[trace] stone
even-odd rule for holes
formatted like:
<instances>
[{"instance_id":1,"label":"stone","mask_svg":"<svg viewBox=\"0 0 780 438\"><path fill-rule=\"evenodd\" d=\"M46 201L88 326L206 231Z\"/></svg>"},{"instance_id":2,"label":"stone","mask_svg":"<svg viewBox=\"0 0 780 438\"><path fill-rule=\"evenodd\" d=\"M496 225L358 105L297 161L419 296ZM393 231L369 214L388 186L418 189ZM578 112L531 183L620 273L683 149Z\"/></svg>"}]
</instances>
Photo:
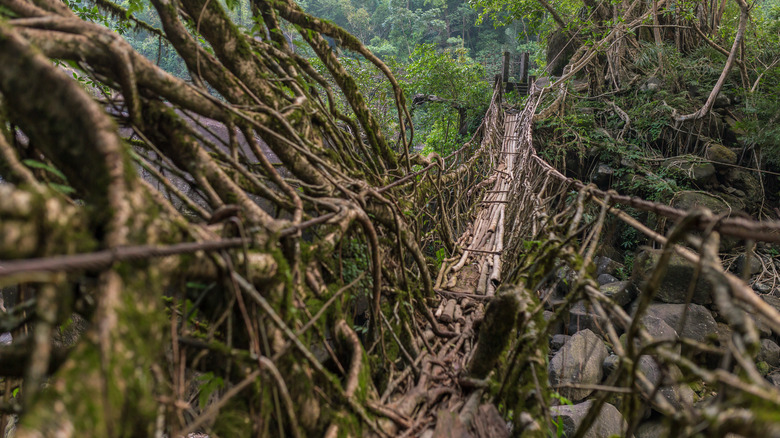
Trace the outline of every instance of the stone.
<instances>
[{"instance_id":1,"label":"stone","mask_svg":"<svg viewBox=\"0 0 780 438\"><path fill-rule=\"evenodd\" d=\"M673 207L684 210L689 211L695 208L700 207L707 208L717 215L723 213L730 213L734 210L723 198L712 194L699 191L679 191L674 197L671 203Z\"/></svg>"},{"instance_id":2,"label":"stone","mask_svg":"<svg viewBox=\"0 0 780 438\"><path fill-rule=\"evenodd\" d=\"M728 129L731 138L735 139L738 137L743 136L747 133L743 129L738 126L738 120L730 116L725 116L724 121Z\"/></svg>"},{"instance_id":3,"label":"stone","mask_svg":"<svg viewBox=\"0 0 780 438\"><path fill-rule=\"evenodd\" d=\"M748 313L749 317L754 321L757 331L758 329L759 335L763 338L767 338L772 336L772 330L770 325L766 322L764 317L756 314Z\"/></svg>"},{"instance_id":4,"label":"stone","mask_svg":"<svg viewBox=\"0 0 780 438\"><path fill-rule=\"evenodd\" d=\"M776 387L780 387L780 371L776 371L769 374L765 377L772 385Z\"/></svg>"},{"instance_id":5,"label":"stone","mask_svg":"<svg viewBox=\"0 0 780 438\"><path fill-rule=\"evenodd\" d=\"M764 294L770 293L772 290L772 286L769 284L757 282L752 285L752 289L759 293Z\"/></svg>"},{"instance_id":6,"label":"stone","mask_svg":"<svg viewBox=\"0 0 780 438\"><path fill-rule=\"evenodd\" d=\"M618 279L611 275L607 274L602 274L597 277L597 282L601 285L617 282L619 280Z\"/></svg>"},{"instance_id":7,"label":"stone","mask_svg":"<svg viewBox=\"0 0 780 438\"><path fill-rule=\"evenodd\" d=\"M639 360L638 368L652 384L665 399L674 407L679 410L683 409L687 406L692 406L694 399L694 391L685 383L676 383L681 381L683 377L682 373L678 367L674 365L667 365L663 371L654 358L648 355L642 355Z\"/></svg>"},{"instance_id":8,"label":"stone","mask_svg":"<svg viewBox=\"0 0 780 438\"><path fill-rule=\"evenodd\" d=\"M671 201L671 205L676 208L689 211L695 208L707 208L716 215L725 214L730 216L736 213L746 211L746 205L744 198L722 192L714 193L710 193L698 191L681 191L676 194ZM728 252L741 243L741 239L727 236L722 236L720 249L724 252Z\"/></svg>"},{"instance_id":9,"label":"stone","mask_svg":"<svg viewBox=\"0 0 780 438\"><path fill-rule=\"evenodd\" d=\"M763 197L762 188L759 180L752 171L739 168L730 168L725 176L725 180L726 184L744 192L745 194L745 200L748 207L756 205Z\"/></svg>"},{"instance_id":10,"label":"stone","mask_svg":"<svg viewBox=\"0 0 780 438\"><path fill-rule=\"evenodd\" d=\"M734 187L727 187L723 190L732 190L731 194L723 192L716 193L716 196L726 204L730 209L731 214L738 212L745 212L746 210L745 194L741 191L733 188Z\"/></svg>"},{"instance_id":11,"label":"stone","mask_svg":"<svg viewBox=\"0 0 780 438\"><path fill-rule=\"evenodd\" d=\"M593 262L596 267L596 275L609 274L607 275L616 276L619 270L625 267L621 264L608 257L604 256L596 256Z\"/></svg>"},{"instance_id":12,"label":"stone","mask_svg":"<svg viewBox=\"0 0 780 438\"><path fill-rule=\"evenodd\" d=\"M12 343L13 339L11 333L7 332L0 334L0 345L9 345Z\"/></svg>"},{"instance_id":13,"label":"stone","mask_svg":"<svg viewBox=\"0 0 780 438\"><path fill-rule=\"evenodd\" d=\"M493 404L489 403L480 405L478 415L475 416L473 423L473 428L477 437L509 438L510 434L506 422ZM525 424L523 429L527 429L529 425Z\"/></svg>"},{"instance_id":14,"label":"stone","mask_svg":"<svg viewBox=\"0 0 780 438\"><path fill-rule=\"evenodd\" d=\"M608 376L618 368L619 362L620 360L618 355L612 354L606 358L602 364L602 371L605 377Z\"/></svg>"},{"instance_id":15,"label":"stone","mask_svg":"<svg viewBox=\"0 0 780 438\"><path fill-rule=\"evenodd\" d=\"M550 344L550 348L555 351L560 350L571 337L570 335L556 334L551 337Z\"/></svg>"},{"instance_id":16,"label":"stone","mask_svg":"<svg viewBox=\"0 0 780 438\"><path fill-rule=\"evenodd\" d=\"M727 107L731 105L731 100L727 95L720 91L716 97L714 104L714 108L722 108Z\"/></svg>"},{"instance_id":17,"label":"stone","mask_svg":"<svg viewBox=\"0 0 780 438\"><path fill-rule=\"evenodd\" d=\"M594 385L600 383L603 375L602 364L609 354L602 340L588 328L578 332L554 355L549 364L549 378L552 386L571 384L585 384ZM590 389L559 387L558 391L561 395L575 402L581 401L594 391Z\"/></svg>"},{"instance_id":18,"label":"stone","mask_svg":"<svg viewBox=\"0 0 780 438\"><path fill-rule=\"evenodd\" d=\"M664 320L655 316L647 315L642 320L642 324L650 336L652 336L655 341L676 341L678 338L678 332ZM677 344L674 348L677 353L680 353L681 346Z\"/></svg>"},{"instance_id":19,"label":"stone","mask_svg":"<svg viewBox=\"0 0 780 438\"><path fill-rule=\"evenodd\" d=\"M588 329L597 333L603 333L605 329L607 321L593 311L590 305L583 301L579 301L572 306L569 311L569 322L568 327L569 333L573 334L585 329Z\"/></svg>"},{"instance_id":20,"label":"stone","mask_svg":"<svg viewBox=\"0 0 780 438\"><path fill-rule=\"evenodd\" d=\"M614 301L622 307L628 304L635 299L638 294L638 291L634 285L629 281L617 281L605 284L602 284L599 289L606 296Z\"/></svg>"},{"instance_id":21,"label":"stone","mask_svg":"<svg viewBox=\"0 0 780 438\"><path fill-rule=\"evenodd\" d=\"M562 319L555 319L555 313L549 310L545 310L542 315L545 320L550 324L549 332L556 334L563 333L564 329L564 325Z\"/></svg>"},{"instance_id":22,"label":"stone","mask_svg":"<svg viewBox=\"0 0 780 438\"><path fill-rule=\"evenodd\" d=\"M762 339L760 343L761 344L759 353L756 357L756 362L765 362L772 367L780 366L780 346L772 340L766 339Z\"/></svg>"},{"instance_id":23,"label":"stone","mask_svg":"<svg viewBox=\"0 0 780 438\"><path fill-rule=\"evenodd\" d=\"M605 190L609 188L611 184L614 173L614 169L608 165L600 162L591 175L591 181L597 185L600 189Z\"/></svg>"},{"instance_id":24,"label":"stone","mask_svg":"<svg viewBox=\"0 0 780 438\"><path fill-rule=\"evenodd\" d=\"M681 333L677 332L680 336L694 340L698 342L706 342L709 337L713 336L717 336L717 324L711 313L703 306L695 304L677 304L655 303L648 306L646 313L643 319L649 316L660 318L672 328L677 330L683 313L687 307L686 321Z\"/></svg>"},{"instance_id":25,"label":"stone","mask_svg":"<svg viewBox=\"0 0 780 438\"><path fill-rule=\"evenodd\" d=\"M640 91L649 92L653 93L659 90L662 85L662 81L656 77L651 77L640 87Z\"/></svg>"},{"instance_id":26,"label":"stone","mask_svg":"<svg viewBox=\"0 0 780 438\"><path fill-rule=\"evenodd\" d=\"M715 166L711 163L707 162L701 162L700 158L689 155L684 155L670 158L664 161L664 165L675 177L680 178L688 179L696 185L700 187L708 185L714 181L716 170Z\"/></svg>"},{"instance_id":27,"label":"stone","mask_svg":"<svg viewBox=\"0 0 780 438\"><path fill-rule=\"evenodd\" d=\"M688 299L688 291L690 282L694 277L696 265L674 253L670 258L664 275L654 298L661 302L674 304L685 303ZM632 282L639 290L643 290L646 281L650 279L655 267L660 259L661 251L648 250L642 252L636 257ZM711 293L712 285L700 273L691 301L695 304L708 304L712 303Z\"/></svg>"},{"instance_id":28,"label":"stone","mask_svg":"<svg viewBox=\"0 0 780 438\"><path fill-rule=\"evenodd\" d=\"M632 159L626 156L621 156L620 161L620 166L624 168L633 169L635 170L640 168L639 167L636 162Z\"/></svg>"},{"instance_id":29,"label":"stone","mask_svg":"<svg viewBox=\"0 0 780 438\"><path fill-rule=\"evenodd\" d=\"M658 438L665 437L669 436L669 429L662 421L658 420L652 420L641 423L634 434L634 438Z\"/></svg>"},{"instance_id":30,"label":"stone","mask_svg":"<svg viewBox=\"0 0 780 438\"><path fill-rule=\"evenodd\" d=\"M572 285L576 280L576 272L567 266L562 266L556 273L557 281L551 298L558 300L564 299L569 294Z\"/></svg>"},{"instance_id":31,"label":"stone","mask_svg":"<svg viewBox=\"0 0 780 438\"><path fill-rule=\"evenodd\" d=\"M604 403L589 430L582 435L585 438L602 438L614 436L623 436L627 428L627 424L618 410L612 405L608 403ZM583 403L573 405L557 406L551 408L551 417L555 423L563 425L563 436L570 437L574 435L591 408L593 402L589 400Z\"/></svg>"},{"instance_id":32,"label":"stone","mask_svg":"<svg viewBox=\"0 0 780 438\"><path fill-rule=\"evenodd\" d=\"M549 35L546 54L547 65L546 69L549 74L553 76L562 76L564 68L569 62L571 58L574 54L578 47L575 39L570 35L568 31L562 30L556 30Z\"/></svg>"},{"instance_id":33,"label":"stone","mask_svg":"<svg viewBox=\"0 0 780 438\"><path fill-rule=\"evenodd\" d=\"M716 336L719 344L719 346L726 347L733 334L733 330L728 324L721 322L717 322Z\"/></svg>"},{"instance_id":34,"label":"stone","mask_svg":"<svg viewBox=\"0 0 780 438\"><path fill-rule=\"evenodd\" d=\"M749 270L748 272L750 276L757 274L763 271L764 269L762 261L753 253L749 259L748 266ZM742 275L745 267L746 261L746 257L744 253L738 256L736 260L734 265L735 271L738 275Z\"/></svg>"},{"instance_id":35,"label":"stone","mask_svg":"<svg viewBox=\"0 0 780 438\"><path fill-rule=\"evenodd\" d=\"M712 162L718 171L731 169L731 166L725 166L722 164L731 165L737 164L737 154L721 144L715 143L709 143L706 148L703 156L708 160Z\"/></svg>"},{"instance_id":36,"label":"stone","mask_svg":"<svg viewBox=\"0 0 780 438\"><path fill-rule=\"evenodd\" d=\"M762 295L761 298L768 304L773 307L777 310L780 311L780 298L770 295Z\"/></svg>"}]
</instances>

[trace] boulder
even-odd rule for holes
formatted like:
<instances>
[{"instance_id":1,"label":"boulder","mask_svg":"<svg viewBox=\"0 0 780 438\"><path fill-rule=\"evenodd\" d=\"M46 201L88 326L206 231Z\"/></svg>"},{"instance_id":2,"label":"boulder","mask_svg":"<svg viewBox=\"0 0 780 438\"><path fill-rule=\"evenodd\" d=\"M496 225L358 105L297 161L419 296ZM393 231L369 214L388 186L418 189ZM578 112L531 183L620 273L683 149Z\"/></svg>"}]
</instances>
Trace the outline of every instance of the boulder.
<instances>
[{"instance_id":1,"label":"boulder","mask_svg":"<svg viewBox=\"0 0 780 438\"><path fill-rule=\"evenodd\" d=\"M600 285L617 282L619 280L613 276L609 274L599 274L597 278L597 283Z\"/></svg>"},{"instance_id":2,"label":"boulder","mask_svg":"<svg viewBox=\"0 0 780 438\"><path fill-rule=\"evenodd\" d=\"M770 325L766 321L764 317L753 313L748 313L748 316L754 321L757 331L758 329L759 335L763 338L768 338L772 336L772 330Z\"/></svg>"},{"instance_id":3,"label":"boulder","mask_svg":"<svg viewBox=\"0 0 780 438\"><path fill-rule=\"evenodd\" d=\"M725 177L726 184L745 193L745 200L749 207L752 205L756 205L763 197L762 188L759 180L752 171L739 168L730 168L726 174Z\"/></svg>"},{"instance_id":4,"label":"boulder","mask_svg":"<svg viewBox=\"0 0 780 438\"><path fill-rule=\"evenodd\" d=\"M627 428L627 424L618 410L612 405L608 403L604 403L594 421L588 431L582 436L585 438L602 438L614 436L623 436ZM583 403L572 405L551 407L551 416L554 422L563 426L563 437L572 437L590 410L593 402L589 400Z\"/></svg>"},{"instance_id":5,"label":"boulder","mask_svg":"<svg viewBox=\"0 0 780 438\"><path fill-rule=\"evenodd\" d=\"M643 422L637 429L634 435L635 438L658 438L665 437L669 436L669 428L660 420L648 420L650 421Z\"/></svg>"},{"instance_id":6,"label":"boulder","mask_svg":"<svg viewBox=\"0 0 780 438\"><path fill-rule=\"evenodd\" d=\"M664 162L664 166L667 167L676 178L686 179L692 182L699 187L704 187L715 181L716 168L712 163L706 162L701 162L700 158L692 156L680 156L667 159Z\"/></svg>"},{"instance_id":7,"label":"boulder","mask_svg":"<svg viewBox=\"0 0 780 438\"><path fill-rule=\"evenodd\" d=\"M680 336L700 342L705 342L711 336L717 336L718 327L716 322L710 311L703 306L695 304L677 304L655 303L648 306L646 314L642 319L652 316L661 319L669 325L673 329L677 330L684 311L687 309L686 321L681 333L677 332Z\"/></svg>"},{"instance_id":8,"label":"boulder","mask_svg":"<svg viewBox=\"0 0 780 438\"><path fill-rule=\"evenodd\" d=\"M617 370L620 360L619 356L615 354L611 354L606 358L602 364L602 370L605 377L609 376L613 372Z\"/></svg>"},{"instance_id":9,"label":"boulder","mask_svg":"<svg viewBox=\"0 0 780 438\"><path fill-rule=\"evenodd\" d=\"M555 313L546 309L543 313L543 317L547 323L551 325L548 330L549 333L555 333L553 334L563 333L564 329L563 322L559 319L555 320Z\"/></svg>"},{"instance_id":10,"label":"boulder","mask_svg":"<svg viewBox=\"0 0 780 438\"><path fill-rule=\"evenodd\" d=\"M597 333L603 333L605 329L607 321L592 310L591 306L584 301L579 301L572 306L569 311L569 323L568 325L569 333L576 333L582 330L587 329Z\"/></svg>"},{"instance_id":11,"label":"boulder","mask_svg":"<svg viewBox=\"0 0 780 438\"><path fill-rule=\"evenodd\" d=\"M756 362L765 362L772 367L780 366L780 346L772 340L766 339L761 339L761 345L760 350L756 358Z\"/></svg>"},{"instance_id":12,"label":"boulder","mask_svg":"<svg viewBox=\"0 0 780 438\"><path fill-rule=\"evenodd\" d=\"M755 254L751 254L748 264L748 274L751 276L759 273L763 271L764 267L762 262ZM742 275L745 268L746 262L746 257L744 253L738 256L735 262L734 266L735 270L738 275Z\"/></svg>"},{"instance_id":13,"label":"boulder","mask_svg":"<svg viewBox=\"0 0 780 438\"><path fill-rule=\"evenodd\" d=\"M616 281L605 284L602 284L599 289L606 296L616 302L619 306L624 306L634 300L638 293L636 287L629 281Z\"/></svg>"},{"instance_id":14,"label":"boulder","mask_svg":"<svg viewBox=\"0 0 780 438\"><path fill-rule=\"evenodd\" d=\"M655 316L647 315L642 320L642 324L649 335L653 337L654 340L659 341L676 341L678 337L677 331L664 320ZM674 349L678 354L680 351L680 347L678 344Z\"/></svg>"},{"instance_id":15,"label":"boulder","mask_svg":"<svg viewBox=\"0 0 780 438\"><path fill-rule=\"evenodd\" d=\"M689 285L694 276L695 265L678 255L673 253L666 267L666 271L656 292L655 299L665 303L672 303L677 304L687 302ZM632 282L638 288L642 290L645 284L651 277L661 255L661 251L648 250L642 252L636 257ZM712 285L700 273L691 301L696 304L708 304L712 302L711 293Z\"/></svg>"},{"instance_id":16,"label":"boulder","mask_svg":"<svg viewBox=\"0 0 780 438\"><path fill-rule=\"evenodd\" d=\"M780 298L770 295L761 295L761 298L768 304L777 310L780 311Z\"/></svg>"},{"instance_id":17,"label":"boulder","mask_svg":"<svg viewBox=\"0 0 780 438\"><path fill-rule=\"evenodd\" d=\"M736 140L740 137L745 135L747 133L739 126L739 122L735 118L730 116L724 117L724 121L728 129L726 133L728 137L732 140Z\"/></svg>"},{"instance_id":18,"label":"boulder","mask_svg":"<svg viewBox=\"0 0 780 438\"><path fill-rule=\"evenodd\" d=\"M593 172L590 177L591 181L597 185L600 189L605 190L609 188L611 184L614 174L614 169L608 165L600 162Z\"/></svg>"},{"instance_id":19,"label":"boulder","mask_svg":"<svg viewBox=\"0 0 780 438\"><path fill-rule=\"evenodd\" d=\"M655 77L651 77L640 87L640 91L649 92L653 93L659 90L662 86L662 82L659 78Z\"/></svg>"},{"instance_id":20,"label":"boulder","mask_svg":"<svg viewBox=\"0 0 780 438\"><path fill-rule=\"evenodd\" d=\"M722 108L730 106L732 102L730 98L725 93L721 92L719 92L715 99L714 104L714 108Z\"/></svg>"},{"instance_id":21,"label":"boulder","mask_svg":"<svg viewBox=\"0 0 780 438\"><path fill-rule=\"evenodd\" d=\"M572 336L561 334L556 334L551 337L550 344L550 348L554 351L560 350L571 337Z\"/></svg>"},{"instance_id":22,"label":"boulder","mask_svg":"<svg viewBox=\"0 0 780 438\"><path fill-rule=\"evenodd\" d=\"M613 260L611 257L603 256L596 256L593 261L593 263L596 267L596 275L607 274L613 276L617 276L620 269L625 268L622 264Z\"/></svg>"},{"instance_id":23,"label":"boulder","mask_svg":"<svg viewBox=\"0 0 780 438\"><path fill-rule=\"evenodd\" d=\"M772 385L776 387L780 387L780 371L776 371L769 374L765 377Z\"/></svg>"},{"instance_id":24,"label":"boulder","mask_svg":"<svg viewBox=\"0 0 780 438\"><path fill-rule=\"evenodd\" d=\"M548 39L547 51L546 55L547 63L546 69L549 74L555 76L561 76L565 67L581 43L576 38L572 38L568 31L563 30L559 30L552 33Z\"/></svg>"},{"instance_id":25,"label":"boulder","mask_svg":"<svg viewBox=\"0 0 780 438\"><path fill-rule=\"evenodd\" d=\"M709 143L706 148L704 154L705 158L713 163L715 167L718 171L727 171L733 167L727 165L735 165L737 161L737 155L728 148L719 143Z\"/></svg>"},{"instance_id":26,"label":"boulder","mask_svg":"<svg viewBox=\"0 0 780 438\"><path fill-rule=\"evenodd\" d=\"M608 356L608 352L602 340L590 330L586 329L578 332L553 356L549 366L549 376L551 385L555 386L566 384L600 384L603 375L602 368L603 361ZM575 402L580 401L592 393L593 389L586 389L562 387L557 390L561 395Z\"/></svg>"},{"instance_id":27,"label":"boulder","mask_svg":"<svg viewBox=\"0 0 780 438\"><path fill-rule=\"evenodd\" d=\"M654 385L654 388L659 388L657 392L661 394L672 406L679 410L692 405L694 400L694 392L686 383L676 383L681 381L683 376L679 368L674 365L666 365L663 370L652 356L644 355L639 358L638 370L643 373L648 380Z\"/></svg>"},{"instance_id":28,"label":"boulder","mask_svg":"<svg viewBox=\"0 0 780 438\"><path fill-rule=\"evenodd\" d=\"M752 285L752 289L761 294L766 294L772 292L772 285L764 283L757 282Z\"/></svg>"},{"instance_id":29,"label":"boulder","mask_svg":"<svg viewBox=\"0 0 780 438\"><path fill-rule=\"evenodd\" d=\"M673 199L671 205L676 208L688 211L698 207L702 207L710 210L715 214L730 213L734 210L731 205L725 201L723 197L699 191L681 191L676 194Z\"/></svg>"}]
</instances>

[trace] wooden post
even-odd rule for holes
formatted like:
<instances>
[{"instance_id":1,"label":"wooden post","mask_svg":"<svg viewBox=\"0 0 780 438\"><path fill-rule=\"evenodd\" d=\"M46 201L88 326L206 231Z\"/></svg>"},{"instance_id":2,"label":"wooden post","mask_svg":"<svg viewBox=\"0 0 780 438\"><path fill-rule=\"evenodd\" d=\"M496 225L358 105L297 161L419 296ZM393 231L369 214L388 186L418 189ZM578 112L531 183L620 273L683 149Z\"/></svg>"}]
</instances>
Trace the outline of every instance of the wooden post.
<instances>
[{"instance_id":1,"label":"wooden post","mask_svg":"<svg viewBox=\"0 0 780 438\"><path fill-rule=\"evenodd\" d=\"M509 77L510 57L510 52L506 50L503 54L502 77L502 82L508 82Z\"/></svg>"},{"instance_id":2,"label":"wooden post","mask_svg":"<svg viewBox=\"0 0 780 438\"><path fill-rule=\"evenodd\" d=\"M520 54L520 59L518 79L520 83L528 83L529 58L529 52L524 52Z\"/></svg>"}]
</instances>

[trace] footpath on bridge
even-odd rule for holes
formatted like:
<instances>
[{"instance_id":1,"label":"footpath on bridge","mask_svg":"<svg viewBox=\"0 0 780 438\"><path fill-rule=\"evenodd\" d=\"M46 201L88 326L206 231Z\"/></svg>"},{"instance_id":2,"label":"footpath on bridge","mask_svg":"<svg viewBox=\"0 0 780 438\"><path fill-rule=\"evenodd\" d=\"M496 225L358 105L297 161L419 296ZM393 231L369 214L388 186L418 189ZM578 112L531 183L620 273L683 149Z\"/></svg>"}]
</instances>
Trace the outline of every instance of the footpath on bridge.
<instances>
[{"instance_id":1,"label":"footpath on bridge","mask_svg":"<svg viewBox=\"0 0 780 438\"><path fill-rule=\"evenodd\" d=\"M388 411L399 414L394 423L408 426L401 436L442 437L509 437L506 425L495 406L483 402L484 389L481 382L470 380L463 371L467 369L476 349L475 324L481 323L485 313L485 304L488 298L494 296L502 278L502 255L505 224L505 215L518 152L518 142L515 134L521 114L505 114L503 125L502 146L492 173L480 186L489 188L477 205L471 222L457 241L458 247L463 248L462 254L444 261L437 277L434 289L441 300L433 315L441 329L450 332L450 339L437 338L431 331L425 341L431 343L426 350L433 353L422 353L409 372L419 376L415 385L407 390L403 397L385 405ZM386 403L391 393L401 389L395 386L408 376L401 376L392 383L380 401Z\"/></svg>"}]
</instances>

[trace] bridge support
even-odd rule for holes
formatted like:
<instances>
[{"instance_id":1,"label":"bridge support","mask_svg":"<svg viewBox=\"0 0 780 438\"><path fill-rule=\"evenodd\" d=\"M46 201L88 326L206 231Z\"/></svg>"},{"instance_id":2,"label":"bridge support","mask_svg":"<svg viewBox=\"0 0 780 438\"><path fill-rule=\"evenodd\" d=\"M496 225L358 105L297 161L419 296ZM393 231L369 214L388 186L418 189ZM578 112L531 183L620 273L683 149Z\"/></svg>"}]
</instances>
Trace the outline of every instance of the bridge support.
<instances>
[{"instance_id":1,"label":"bridge support","mask_svg":"<svg viewBox=\"0 0 780 438\"><path fill-rule=\"evenodd\" d=\"M509 82L511 60L511 56L510 52L506 51L503 54L501 80L505 85L505 89L507 92L516 91L521 95L527 95L529 91L530 87L528 74L529 70L529 61L530 57L528 52L521 53L518 68L517 82Z\"/></svg>"}]
</instances>

